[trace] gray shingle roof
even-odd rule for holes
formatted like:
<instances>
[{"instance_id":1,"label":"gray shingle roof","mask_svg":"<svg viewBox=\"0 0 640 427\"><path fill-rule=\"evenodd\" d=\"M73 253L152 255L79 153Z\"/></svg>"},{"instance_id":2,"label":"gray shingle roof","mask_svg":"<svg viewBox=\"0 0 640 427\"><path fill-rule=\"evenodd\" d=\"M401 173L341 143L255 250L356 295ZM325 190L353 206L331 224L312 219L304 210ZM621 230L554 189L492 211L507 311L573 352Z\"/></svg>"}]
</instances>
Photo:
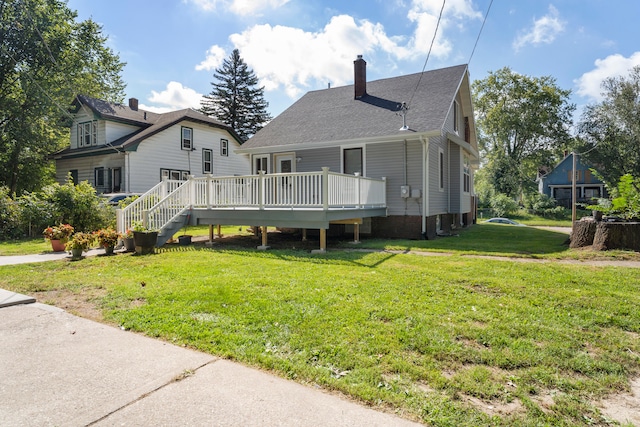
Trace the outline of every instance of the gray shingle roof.
<instances>
[{"instance_id":1,"label":"gray shingle roof","mask_svg":"<svg viewBox=\"0 0 640 427\"><path fill-rule=\"evenodd\" d=\"M398 135L408 132L428 132L442 129L447 114L467 69L466 64L426 72L367 82L367 95L359 99L354 99L354 86L352 85L309 92L259 131L243 145L243 149L271 147L296 144L309 144ZM402 124L402 117L397 114L403 102L409 103L413 96L406 119L410 131L400 131Z\"/></svg>"},{"instance_id":2,"label":"gray shingle roof","mask_svg":"<svg viewBox=\"0 0 640 427\"><path fill-rule=\"evenodd\" d=\"M181 121L187 121L204 124L226 130L242 145L242 140L230 126L192 109L184 109L161 114L139 109L135 111L126 105L108 102L79 94L74 102L77 111L81 104L88 106L100 119L111 120L140 126L140 129L115 141L108 141L109 145L102 145L77 149L67 148L53 155L58 158L94 153L95 154L111 151L118 148L126 150L135 150L138 144L147 138Z\"/></svg>"}]
</instances>

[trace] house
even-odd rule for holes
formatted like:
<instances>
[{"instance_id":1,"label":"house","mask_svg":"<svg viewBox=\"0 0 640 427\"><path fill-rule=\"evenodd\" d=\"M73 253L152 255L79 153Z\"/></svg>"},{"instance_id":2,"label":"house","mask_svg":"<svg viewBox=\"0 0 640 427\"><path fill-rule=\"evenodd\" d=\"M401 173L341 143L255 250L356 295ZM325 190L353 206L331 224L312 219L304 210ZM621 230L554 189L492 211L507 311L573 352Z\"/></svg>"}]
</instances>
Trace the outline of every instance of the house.
<instances>
[{"instance_id":1,"label":"house","mask_svg":"<svg viewBox=\"0 0 640 427\"><path fill-rule=\"evenodd\" d=\"M555 199L558 205L567 208L571 208L572 202L572 189L573 153L565 154L564 159L554 168L549 172L541 176L537 179L539 193L544 194ZM576 192L576 199L577 203L591 203L593 198L597 198L606 197L606 191L605 184L593 173L590 166L585 164L581 161L580 156L576 156L575 176Z\"/></svg>"},{"instance_id":2,"label":"house","mask_svg":"<svg viewBox=\"0 0 640 427\"><path fill-rule=\"evenodd\" d=\"M73 102L71 112L73 116L70 135L70 146L52 156L56 163L56 180L62 184L70 173L74 182L87 181L95 187L98 193L123 192L144 193L164 178L181 181L187 180L189 176L220 175L233 175L250 173L250 164L247 155L236 153L241 144L240 137L228 126L190 108L161 114L138 109L138 99L130 98L128 105L116 104L80 95Z\"/></svg>"},{"instance_id":3,"label":"house","mask_svg":"<svg viewBox=\"0 0 640 427\"><path fill-rule=\"evenodd\" d=\"M475 220L475 205L472 175L479 162L468 68L466 64L426 72L367 82L365 61L360 54L354 62L354 84L309 92L244 143L236 152L250 155L252 173L287 173L317 171L326 166L334 172L386 179L386 216L364 218L360 231L377 237L433 238L440 232L448 232L451 228L469 225Z\"/></svg>"}]
</instances>

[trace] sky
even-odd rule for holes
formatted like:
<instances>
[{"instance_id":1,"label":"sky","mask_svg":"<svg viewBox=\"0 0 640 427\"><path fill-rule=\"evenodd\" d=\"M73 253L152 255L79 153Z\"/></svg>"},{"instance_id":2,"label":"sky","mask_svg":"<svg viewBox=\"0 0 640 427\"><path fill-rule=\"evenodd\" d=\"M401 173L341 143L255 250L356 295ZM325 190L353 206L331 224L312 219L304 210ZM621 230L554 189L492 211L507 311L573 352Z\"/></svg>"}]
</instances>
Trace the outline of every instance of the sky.
<instances>
[{"instance_id":1,"label":"sky","mask_svg":"<svg viewBox=\"0 0 640 427\"><path fill-rule=\"evenodd\" d=\"M552 76L560 88L571 90L570 101L577 106L577 117L585 105L601 101L601 82L607 77L627 75L630 68L640 64L640 0L269 0L68 0L68 8L77 11L79 20L92 19L102 25L107 44L126 64L123 73L127 97L139 98L140 108L158 112L187 108L199 108L202 95L211 93L214 72L236 47L263 87L270 114L275 117L308 91L353 84L353 62L359 54L366 60L368 81L468 63L472 80L483 79L491 72L507 67L516 72L534 77Z\"/></svg>"}]
</instances>

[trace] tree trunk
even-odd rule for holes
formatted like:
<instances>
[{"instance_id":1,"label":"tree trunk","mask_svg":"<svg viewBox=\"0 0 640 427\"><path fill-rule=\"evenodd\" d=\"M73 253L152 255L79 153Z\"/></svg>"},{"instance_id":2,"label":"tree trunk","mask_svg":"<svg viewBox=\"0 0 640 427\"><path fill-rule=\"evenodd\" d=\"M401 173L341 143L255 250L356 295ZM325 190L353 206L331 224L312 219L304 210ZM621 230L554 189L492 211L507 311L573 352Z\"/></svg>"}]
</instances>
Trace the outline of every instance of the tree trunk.
<instances>
[{"instance_id":1,"label":"tree trunk","mask_svg":"<svg viewBox=\"0 0 640 427\"><path fill-rule=\"evenodd\" d=\"M571 234L570 241L570 248L578 248L588 246L592 246L596 232L596 221L575 221L573 224L573 230Z\"/></svg>"},{"instance_id":2,"label":"tree trunk","mask_svg":"<svg viewBox=\"0 0 640 427\"><path fill-rule=\"evenodd\" d=\"M640 222L600 222L597 227L593 242L593 250L599 250L622 249L640 251Z\"/></svg>"}]
</instances>

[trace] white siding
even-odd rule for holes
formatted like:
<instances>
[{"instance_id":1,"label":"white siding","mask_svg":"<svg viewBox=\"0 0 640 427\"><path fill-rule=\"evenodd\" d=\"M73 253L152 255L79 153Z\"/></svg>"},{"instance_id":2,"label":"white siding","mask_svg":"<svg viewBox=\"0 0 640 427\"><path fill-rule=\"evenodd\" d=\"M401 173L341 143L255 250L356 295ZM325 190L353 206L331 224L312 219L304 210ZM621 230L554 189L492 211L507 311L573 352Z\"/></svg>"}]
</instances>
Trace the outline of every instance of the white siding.
<instances>
[{"instance_id":1,"label":"white siding","mask_svg":"<svg viewBox=\"0 0 640 427\"><path fill-rule=\"evenodd\" d=\"M340 147L332 147L328 148L307 150L299 150L295 152L296 157L301 159L296 164L296 172L310 172L321 171L323 167L329 167L331 171L339 173L341 171L340 158Z\"/></svg>"},{"instance_id":2,"label":"white siding","mask_svg":"<svg viewBox=\"0 0 640 427\"><path fill-rule=\"evenodd\" d=\"M66 183L68 173L72 170L78 170L78 182L86 181L95 187L94 176L94 170L101 167L107 169L121 168L124 175L124 154L115 153L98 156L89 156L70 159L56 160L56 181L61 184ZM126 188L126 177L123 176L123 189Z\"/></svg>"},{"instance_id":3,"label":"white siding","mask_svg":"<svg viewBox=\"0 0 640 427\"><path fill-rule=\"evenodd\" d=\"M110 143L124 136L132 134L141 128L137 126L124 124L111 121L100 121L98 129L98 144L104 144L108 142Z\"/></svg>"},{"instance_id":4,"label":"white siding","mask_svg":"<svg viewBox=\"0 0 640 427\"><path fill-rule=\"evenodd\" d=\"M196 176L203 176L202 149L211 149L213 153L213 174L217 176L244 175L250 173L250 166L247 154L235 154L238 144L225 130L187 121L183 121L168 128L161 132L146 139L139 145L137 151L129 153L128 172L131 186L129 191L136 192L145 192L160 181L160 169L185 170ZM193 145L195 149L191 151L181 149L181 130L182 126L193 128ZM228 157L220 156L220 139L225 139L229 141Z\"/></svg>"}]
</instances>

